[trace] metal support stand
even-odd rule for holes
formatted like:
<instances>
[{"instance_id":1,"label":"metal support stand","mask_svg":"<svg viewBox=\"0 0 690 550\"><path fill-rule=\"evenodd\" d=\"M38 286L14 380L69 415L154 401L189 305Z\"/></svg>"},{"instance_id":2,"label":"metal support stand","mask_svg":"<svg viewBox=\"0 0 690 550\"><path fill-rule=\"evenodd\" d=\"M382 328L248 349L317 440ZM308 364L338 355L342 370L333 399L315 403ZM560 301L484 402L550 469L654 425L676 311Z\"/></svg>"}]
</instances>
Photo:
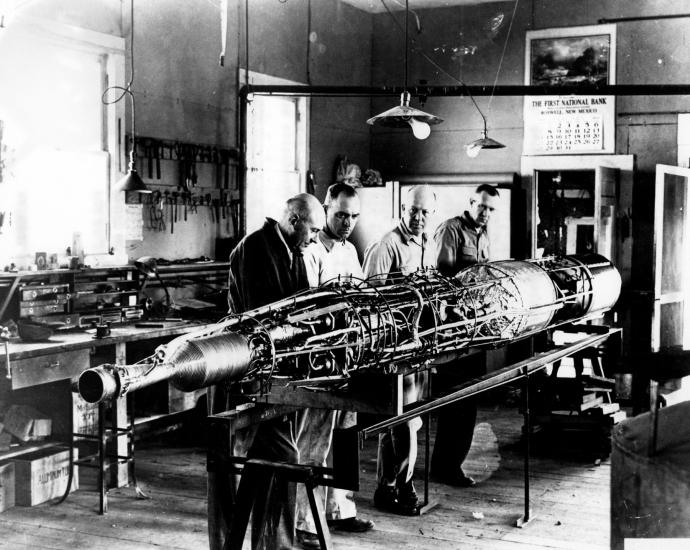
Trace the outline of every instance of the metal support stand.
<instances>
[{"instance_id":1,"label":"metal support stand","mask_svg":"<svg viewBox=\"0 0 690 550\"><path fill-rule=\"evenodd\" d=\"M99 514L104 515L108 510L108 492L110 487L107 477L109 470L121 464L127 464L129 484L133 485L136 494L136 498L145 499L149 498L138 485L135 470L134 439L134 399L133 394L129 394L124 398L129 400L127 407L130 412L129 419L129 426L120 428L117 424L117 416L113 413L111 426L107 428L105 419L107 410L107 402L99 402L98 415L98 434L72 433L69 446L70 454L70 467L66 491L56 504L64 502L69 494L73 478L74 467L98 468ZM88 440L97 442L97 452L76 459L74 457L74 447L77 440ZM121 437L127 437L127 454L119 455L117 451L117 440ZM108 449L109 444L115 448L115 454L109 454ZM112 402L113 407L117 406Z\"/></svg>"},{"instance_id":2,"label":"metal support stand","mask_svg":"<svg viewBox=\"0 0 690 550\"><path fill-rule=\"evenodd\" d=\"M236 511L233 518L228 537L224 546L224 550L242 550L246 531L252 510L257 501L257 497L262 493L266 495L264 506L268 507L274 497L274 488L279 477L286 481L304 484L306 489L321 549L328 550L332 548L330 533L327 527L324 507L322 502L315 498L314 491L319 482L312 466L289 464L256 459L252 459L245 462L237 494ZM262 523L257 527L259 532L257 546L263 549L262 542L267 534L267 508L262 512Z\"/></svg>"},{"instance_id":3,"label":"metal support stand","mask_svg":"<svg viewBox=\"0 0 690 550\"><path fill-rule=\"evenodd\" d=\"M525 442L524 453L524 515L517 519L516 526L521 528L528 524L532 518L530 512L530 469L529 465L530 455L530 444L531 434L530 415L529 392L529 376L526 368L524 371L524 438Z\"/></svg>"},{"instance_id":4,"label":"metal support stand","mask_svg":"<svg viewBox=\"0 0 690 550\"><path fill-rule=\"evenodd\" d=\"M430 466L430 432L431 428L430 423L430 414L424 415L425 425L425 448L424 471L424 498L422 506L419 507L418 511L419 515L425 514L435 508L439 504L438 501L430 501L429 496Z\"/></svg>"}]
</instances>

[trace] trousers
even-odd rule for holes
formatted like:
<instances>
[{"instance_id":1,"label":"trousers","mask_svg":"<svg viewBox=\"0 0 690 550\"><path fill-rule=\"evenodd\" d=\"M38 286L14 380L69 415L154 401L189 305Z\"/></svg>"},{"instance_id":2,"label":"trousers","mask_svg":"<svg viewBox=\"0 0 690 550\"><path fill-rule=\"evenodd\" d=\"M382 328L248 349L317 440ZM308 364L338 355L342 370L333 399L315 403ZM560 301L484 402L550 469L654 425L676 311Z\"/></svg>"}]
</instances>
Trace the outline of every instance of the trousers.
<instances>
[{"instance_id":1,"label":"trousers","mask_svg":"<svg viewBox=\"0 0 690 550\"><path fill-rule=\"evenodd\" d=\"M326 466L330 461L332 447L333 429L338 428L346 428L356 425L357 417L355 412L329 410L325 409L308 408L297 412L297 444L300 456L300 463L319 466ZM345 519L356 516L356 507L353 492L338 488L318 486L315 492L315 497L323 501L327 520ZM306 491L300 484L297 489L297 515L296 526L298 530L316 533L315 527Z\"/></svg>"},{"instance_id":2,"label":"trousers","mask_svg":"<svg viewBox=\"0 0 690 550\"><path fill-rule=\"evenodd\" d=\"M278 481L275 490L275 495L270 504L266 502L266 495L258 495L252 514L252 547L264 550L291 550L295 548L296 487L294 483ZM236 456L243 456L281 462L298 463L300 458L295 436L294 414L285 418L273 419L236 432L232 444L232 453ZM209 545L211 550L223 550L232 522L240 476L218 472L208 472L207 485ZM227 410L229 406L224 388L217 386L208 390L208 406L210 414ZM259 527L265 518L266 524L266 531L269 535L263 540L259 540Z\"/></svg>"},{"instance_id":3,"label":"trousers","mask_svg":"<svg viewBox=\"0 0 690 550\"><path fill-rule=\"evenodd\" d=\"M462 465L470 449L473 437L477 414L477 400L474 396L441 408L437 414L437 431L431 459L431 470L435 475L446 476L453 476L462 474ZM485 353L478 353L457 360L438 368L433 380L433 390L434 394L442 395L453 387L468 381L484 373L485 369Z\"/></svg>"},{"instance_id":4,"label":"trousers","mask_svg":"<svg viewBox=\"0 0 690 550\"><path fill-rule=\"evenodd\" d=\"M412 477L417 456L417 433L422 425L421 418L417 417L405 423L394 427L383 433L379 434L379 441L377 459L377 477L379 485L401 486L408 482ZM414 403L426 393L428 381L428 373L424 371L408 375L403 379L403 404Z\"/></svg>"}]
</instances>

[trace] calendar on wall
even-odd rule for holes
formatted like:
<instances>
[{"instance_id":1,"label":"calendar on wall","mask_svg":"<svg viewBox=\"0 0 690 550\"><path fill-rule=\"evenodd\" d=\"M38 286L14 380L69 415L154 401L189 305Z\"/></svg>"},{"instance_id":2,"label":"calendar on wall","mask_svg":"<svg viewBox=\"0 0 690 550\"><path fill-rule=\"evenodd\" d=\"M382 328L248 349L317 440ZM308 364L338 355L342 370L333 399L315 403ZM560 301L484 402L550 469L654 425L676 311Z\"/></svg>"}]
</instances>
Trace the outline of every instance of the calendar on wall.
<instances>
[{"instance_id":1,"label":"calendar on wall","mask_svg":"<svg viewBox=\"0 0 690 550\"><path fill-rule=\"evenodd\" d=\"M532 155L556 154L614 153L615 142L614 138L615 118L614 98L610 96L533 96L525 98L524 115L524 139L523 154Z\"/></svg>"},{"instance_id":2,"label":"calendar on wall","mask_svg":"<svg viewBox=\"0 0 690 550\"><path fill-rule=\"evenodd\" d=\"M524 132L523 155L592 154L615 153L615 97L600 95L557 95L559 86L582 86L591 89L596 85L615 84L615 56L616 26L610 24L528 31L525 55L525 84L546 87L555 95L527 96L524 101Z\"/></svg>"}]
</instances>

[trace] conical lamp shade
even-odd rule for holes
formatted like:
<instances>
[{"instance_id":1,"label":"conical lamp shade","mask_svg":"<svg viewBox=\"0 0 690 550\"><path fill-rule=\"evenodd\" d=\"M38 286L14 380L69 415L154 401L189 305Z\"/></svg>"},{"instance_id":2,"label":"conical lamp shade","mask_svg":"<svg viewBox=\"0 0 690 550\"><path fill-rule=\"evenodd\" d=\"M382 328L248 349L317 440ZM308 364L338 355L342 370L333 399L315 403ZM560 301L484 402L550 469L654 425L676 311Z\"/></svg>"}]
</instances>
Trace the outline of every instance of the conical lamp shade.
<instances>
[{"instance_id":1,"label":"conical lamp shade","mask_svg":"<svg viewBox=\"0 0 690 550\"><path fill-rule=\"evenodd\" d=\"M409 105L410 95L408 91L401 94L401 104L375 116L367 120L367 124L384 126L405 128L410 126L409 121L413 119L419 122L423 122L430 125L434 125L443 122L443 119L436 116L411 107Z\"/></svg>"},{"instance_id":2,"label":"conical lamp shade","mask_svg":"<svg viewBox=\"0 0 690 550\"><path fill-rule=\"evenodd\" d=\"M152 191L147 188L135 169L130 169L126 175L117 182L117 189L121 191L136 191L142 193L149 193Z\"/></svg>"},{"instance_id":3,"label":"conical lamp shade","mask_svg":"<svg viewBox=\"0 0 690 550\"><path fill-rule=\"evenodd\" d=\"M147 188L140 176L139 176L135 166L134 155L134 149L130 150L129 156L128 173L116 183L116 188L121 191L135 191L141 193L151 193L151 190Z\"/></svg>"},{"instance_id":4,"label":"conical lamp shade","mask_svg":"<svg viewBox=\"0 0 690 550\"><path fill-rule=\"evenodd\" d=\"M505 148L505 145L491 138L488 138L484 133L483 137L474 141L467 146L478 147L484 149L492 149Z\"/></svg>"},{"instance_id":5,"label":"conical lamp shade","mask_svg":"<svg viewBox=\"0 0 690 550\"><path fill-rule=\"evenodd\" d=\"M468 156L475 158L482 149L494 149L505 148L505 145L487 136L487 131L485 128L482 132L482 137L466 145L465 148Z\"/></svg>"}]
</instances>

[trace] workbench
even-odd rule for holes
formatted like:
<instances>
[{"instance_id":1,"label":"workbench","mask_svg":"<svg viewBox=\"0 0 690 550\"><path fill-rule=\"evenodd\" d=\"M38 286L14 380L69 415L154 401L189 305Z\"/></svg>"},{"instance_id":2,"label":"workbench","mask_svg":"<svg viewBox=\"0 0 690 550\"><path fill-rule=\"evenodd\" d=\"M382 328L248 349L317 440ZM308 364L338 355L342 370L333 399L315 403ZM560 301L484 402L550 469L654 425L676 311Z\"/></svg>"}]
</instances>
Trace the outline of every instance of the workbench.
<instances>
[{"instance_id":1,"label":"workbench","mask_svg":"<svg viewBox=\"0 0 690 550\"><path fill-rule=\"evenodd\" d=\"M69 441L73 433L95 428L82 425L86 407L92 406L88 418L98 424L98 406L88 404L72 391L71 380L89 367L105 363L122 364L135 362L153 353L156 347L179 335L209 326L205 323L182 321L164 321L154 323L161 326L140 328L130 325L113 327L109 336L95 339L95 331L57 331L48 341L38 342L11 341L8 346L9 357L0 351L2 370L0 378L0 403L3 409L10 404L30 405L52 418L52 436L48 441L28 442L0 453L0 462L23 454ZM198 393L185 394L169 386L167 386L169 409L146 421L168 416L172 422L175 416L194 406ZM128 426L127 399L117 399L112 406L112 426ZM125 486L130 482L127 465L119 464L111 470L110 486ZM126 454L126 441L118 441L113 454Z\"/></svg>"}]
</instances>

